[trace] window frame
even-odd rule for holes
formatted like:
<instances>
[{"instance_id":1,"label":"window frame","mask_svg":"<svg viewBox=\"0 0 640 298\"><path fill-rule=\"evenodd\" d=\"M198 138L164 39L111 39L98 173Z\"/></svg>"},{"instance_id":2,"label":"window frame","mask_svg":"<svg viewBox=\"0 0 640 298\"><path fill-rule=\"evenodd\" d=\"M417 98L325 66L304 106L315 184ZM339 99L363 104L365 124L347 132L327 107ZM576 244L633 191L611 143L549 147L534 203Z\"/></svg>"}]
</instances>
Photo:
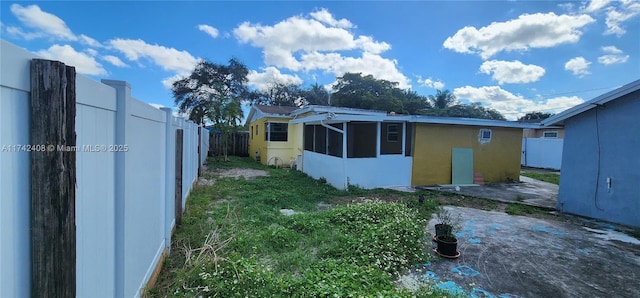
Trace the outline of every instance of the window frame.
<instances>
[{"instance_id":1,"label":"window frame","mask_svg":"<svg viewBox=\"0 0 640 298\"><path fill-rule=\"evenodd\" d=\"M398 128L399 124L395 123L390 123L386 125L387 130L386 135L386 141L389 142L399 142L400 138L399 137L399 130ZM395 136L395 140L393 140L390 138L393 134ZM391 131L390 127L395 127L395 131Z\"/></svg>"},{"instance_id":2,"label":"window frame","mask_svg":"<svg viewBox=\"0 0 640 298\"><path fill-rule=\"evenodd\" d=\"M492 130L487 128L482 128L484 129L480 129L478 139L481 143L486 143L491 141L493 136ZM486 136L486 132L487 133L489 134L487 138Z\"/></svg>"},{"instance_id":3,"label":"window frame","mask_svg":"<svg viewBox=\"0 0 640 298\"><path fill-rule=\"evenodd\" d=\"M558 138L559 134L557 130L555 131L543 131L542 137L545 138ZM547 133L555 134L555 136L546 136Z\"/></svg>"}]
</instances>

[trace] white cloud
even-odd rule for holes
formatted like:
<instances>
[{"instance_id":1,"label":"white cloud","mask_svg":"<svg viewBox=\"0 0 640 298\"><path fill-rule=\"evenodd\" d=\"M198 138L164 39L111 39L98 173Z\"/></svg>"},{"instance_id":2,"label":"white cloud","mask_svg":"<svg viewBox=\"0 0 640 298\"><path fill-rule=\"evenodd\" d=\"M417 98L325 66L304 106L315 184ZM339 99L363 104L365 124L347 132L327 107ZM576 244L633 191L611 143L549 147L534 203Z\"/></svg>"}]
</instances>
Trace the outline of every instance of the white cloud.
<instances>
[{"instance_id":1,"label":"white cloud","mask_svg":"<svg viewBox=\"0 0 640 298\"><path fill-rule=\"evenodd\" d=\"M487 59L502 51L525 51L531 48L547 48L566 43L576 43L580 38L582 33L579 29L595 21L592 17L585 15L557 15L552 12L548 13L524 14L515 19L504 22L495 22L479 29L472 27L465 27L452 36L447 38L443 44L444 47L459 53L478 53L483 59Z\"/></svg>"},{"instance_id":2,"label":"white cloud","mask_svg":"<svg viewBox=\"0 0 640 298\"><path fill-rule=\"evenodd\" d=\"M11 12L15 15L18 20L27 27L34 31L28 32L22 28L14 26L10 26L6 28L7 33L21 37L27 40L31 40L37 38L43 38L47 37L53 40L76 41L91 47L102 47L101 43L85 34L75 35L63 20L55 15L44 11L37 5L22 6L18 4L14 4L10 6Z\"/></svg>"},{"instance_id":3,"label":"white cloud","mask_svg":"<svg viewBox=\"0 0 640 298\"><path fill-rule=\"evenodd\" d=\"M570 71L575 75L582 77L585 75L590 74L588 70L589 66L591 63L584 58L582 57L575 57L566 62L564 67L566 71Z\"/></svg>"},{"instance_id":4,"label":"white cloud","mask_svg":"<svg viewBox=\"0 0 640 298\"><path fill-rule=\"evenodd\" d=\"M211 26L203 24L201 24L196 27L199 29L199 30L204 32L213 38L217 38L219 35L219 30Z\"/></svg>"},{"instance_id":5,"label":"white cloud","mask_svg":"<svg viewBox=\"0 0 640 298\"><path fill-rule=\"evenodd\" d=\"M585 12L593 12L597 11L601 9L611 2L611 0L591 0L589 3L589 5L583 8Z\"/></svg>"},{"instance_id":6,"label":"white cloud","mask_svg":"<svg viewBox=\"0 0 640 298\"><path fill-rule=\"evenodd\" d=\"M606 46L601 48L603 52L613 54L619 54L623 53L623 51L614 46Z\"/></svg>"},{"instance_id":7,"label":"white cloud","mask_svg":"<svg viewBox=\"0 0 640 298\"><path fill-rule=\"evenodd\" d=\"M581 98L575 96L569 97L565 96L536 101L526 98L520 95L516 95L497 86L490 86L476 87L467 86L453 89L454 95L459 99L466 99L475 103L481 103L486 107L497 110L509 120L515 120L519 117L524 115L529 112L536 111L541 111L557 113L584 102Z\"/></svg>"},{"instance_id":8,"label":"white cloud","mask_svg":"<svg viewBox=\"0 0 640 298\"><path fill-rule=\"evenodd\" d=\"M640 13L640 2L631 0L623 0L618 7L608 7L607 12L606 18L605 22L607 26L607 30L603 33L606 35L614 34L620 36L626 33L626 30L620 24L634 17Z\"/></svg>"},{"instance_id":9,"label":"white cloud","mask_svg":"<svg viewBox=\"0 0 640 298\"><path fill-rule=\"evenodd\" d=\"M445 84L442 81L438 80L433 80L432 78L422 79L422 77L418 75L417 82L420 84L427 87L435 89L440 89L444 88Z\"/></svg>"},{"instance_id":10,"label":"white cloud","mask_svg":"<svg viewBox=\"0 0 640 298\"><path fill-rule=\"evenodd\" d=\"M117 67L127 67L129 66L125 63L119 58L115 56L110 55L106 55L102 57L102 59Z\"/></svg>"},{"instance_id":11,"label":"white cloud","mask_svg":"<svg viewBox=\"0 0 640 298\"><path fill-rule=\"evenodd\" d=\"M623 55L623 51L614 46L606 46L601 48L604 53L608 53L604 55L599 57L598 58L598 62L605 65L617 64L622 63L626 63L628 60L630 56L628 55Z\"/></svg>"},{"instance_id":12,"label":"white cloud","mask_svg":"<svg viewBox=\"0 0 640 298\"><path fill-rule=\"evenodd\" d=\"M180 51L174 48L169 48L155 44L149 44L142 40L122 39L118 38L107 41L110 46L121 52L131 61L138 61L143 58L148 59L165 70L170 71L190 73L198 62L199 60L186 51Z\"/></svg>"},{"instance_id":13,"label":"white cloud","mask_svg":"<svg viewBox=\"0 0 640 298\"><path fill-rule=\"evenodd\" d=\"M326 8L323 8L319 10L311 13L310 12L311 17L318 21L322 22L331 26L342 28L353 28L354 26L350 21L346 19L336 20Z\"/></svg>"},{"instance_id":14,"label":"white cloud","mask_svg":"<svg viewBox=\"0 0 640 298\"><path fill-rule=\"evenodd\" d=\"M276 82L299 85L303 83L303 80L296 75L292 75L286 74L281 73L279 69L275 67L266 67L263 72L258 72L254 70L249 71L247 77L249 84L254 86L258 89L263 91L269 88L270 84Z\"/></svg>"},{"instance_id":15,"label":"white cloud","mask_svg":"<svg viewBox=\"0 0 640 298\"><path fill-rule=\"evenodd\" d=\"M173 85L173 83L184 78L190 74L186 72L182 72L174 75L163 80L161 82L167 89L171 89Z\"/></svg>"},{"instance_id":16,"label":"white cloud","mask_svg":"<svg viewBox=\"0 0 640 298\"><path fill-rule=\"evenodd\" d=\"M401 88L410 88L410 80L399 71L395 60L383 58L380 54L392 48L388 43L376 41L372 36L356 36L346 29L356 27L346 19L336 20L326 8L310 13L310 17L294 16L269 26L245 22L233 30L235 36L240 42L250 44L255 47L262 48L264 56L264 63L268 66L295 71L302 71L319 70L340 76L347 72L370 74L377 78L397 82Z\"/></svg>"},{"instance_id":17,"label":"white cloud","mask_svg":"<svg viewBox=\"0 0 640 298\"><path fill-rule=\"evenodd\" d=\"M483 62L480 68L480 72L487 74L492 74L493 72L492 78L498 82L498 84L511 83L528 83L538 81L545 73L545 69L539 66L531 64L526 65L517 60L513 61L505 61L492 60Z\"/></svg>"},{"instance_id":18,"label":"white cloud","mask_svg":"<svg viewBox=\"0 0 640 298\"><path fill-rule=\"evenodd\" d=\"M317 52L312 52L302 55L301 60L305 70L313 70L317 69L330 72L337 76L342 76L345 72L360 73L364 75L371 75L377 79L382 79L394 82L398 82L398 88L405 89L411 87L409 79L397 69L397 61L384 58L378 55L365 52L359 57L345 57L337 53L331 53L325 54Z\"/></svg>"},{"instance_id":19,"label":"white cloud","mask_svg":"<svg viewBox=\"0 0 640 298\"><path fill-rule=\"evenodd\" d=\"M90 37L83 34L82 33L79 37L80 42L89 46L94 47L102 47L102 44L100 43L96 40Z\"/></svg>"},{"instance_id":20,"label":"white cloud","mask_svg":"<svg viewBox=\"0 0 640 298\"><path fill-rule=\"evenodd\" d=\"M12 4L10 7L11 12L24 24L28 27L41 31L51 36L64 40L76 41L78 39L71 31L63 20L52 14L42 11L39 6L36 5L22 6L18 4Z\"/></svg>"},{"instance_id":21,"label":"white cloud","mask_svg":"<svg viewBox=\"0 0 640 298\"><path fill-rule=\"evenodd\" d=\"M55 44L46 50L41 50L35 53L45 59L58 60L70 66L75 66L77 73L98 76L107 74L106 70L92 57L84 53L78 52L72 47L69 45L59 45Z\"/></svg>"},{"instance_id":22,"label":"white cloud","mask_svg":"<svg viewBox=\"0 0 640 298\"><path fill-rule=\"evenodd\" d=\"M598 57L598 62L605 65L618 64L627 62L629 58L629 55L621 55L607 54L609 55L605 55Z\"/></svg>"}]
</instances>

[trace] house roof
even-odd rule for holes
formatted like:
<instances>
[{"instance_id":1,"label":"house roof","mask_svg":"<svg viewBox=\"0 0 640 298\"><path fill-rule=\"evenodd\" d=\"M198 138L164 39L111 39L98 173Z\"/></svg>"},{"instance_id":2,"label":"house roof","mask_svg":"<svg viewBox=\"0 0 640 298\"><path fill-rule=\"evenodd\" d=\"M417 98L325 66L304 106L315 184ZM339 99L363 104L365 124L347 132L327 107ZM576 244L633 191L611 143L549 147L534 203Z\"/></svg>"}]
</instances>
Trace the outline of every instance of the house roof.
<instances>
[{"instance_id":1,"label":"house roof","mask_svg":"<svg viewBox=\"0 0 640 298\"><path fill-rule=\"evenodd\" d=\"M640 79L639 79L625 85L614 90L601 95L593 99L576 106L542 121L541 125L545 126L556 125L562 125L566 119L576 116L598 106L600 106L636 91L640 90Z\"/></svg>"},{"instance_id":2,"label":"house roof","mask_svg":"<svg viewBox=\"0 0 640 298\"><path fill-rule=\"evenodd\" d=\"M288 115L292 112L298 109L298 107L286 106L278 106L258 105L254 105L254 107L258 109L262 112L266 114L284 115Z\"/></svg>"},{"instance_id":3,"label":"house roof","mask_svg":"<svg viewBox=\"0 0 640 298\"><path fill-rule=\"evenodd\" d=\"M255 104L251 106L251 109L247 118L247 122L250 123L260 119L264 117L285 118L290 118L291 112L292 112L300 108L296 107L286 106L271 106Z\"/></svg>"},{"instance_id":4,"label":"house roof","mask_svg":"<svg viewBox=\"0 0 640 298\"><path fill-rule=\"evenodd\" d=\"M301 123L334 123L355 121L390 122L405 122L440 124L463 125L474 126L497 127L526 128L539 128L539 124L522 123L511 121L494 120L470 118L448 117L425 116L419 115L391 115L381 111L377 111L337 107L323 106L311 106L303 108L291 113L292 117L303 113L312 112L311 116L296 118L290 121L292 124Z\"/></svg>"}]
</instances>

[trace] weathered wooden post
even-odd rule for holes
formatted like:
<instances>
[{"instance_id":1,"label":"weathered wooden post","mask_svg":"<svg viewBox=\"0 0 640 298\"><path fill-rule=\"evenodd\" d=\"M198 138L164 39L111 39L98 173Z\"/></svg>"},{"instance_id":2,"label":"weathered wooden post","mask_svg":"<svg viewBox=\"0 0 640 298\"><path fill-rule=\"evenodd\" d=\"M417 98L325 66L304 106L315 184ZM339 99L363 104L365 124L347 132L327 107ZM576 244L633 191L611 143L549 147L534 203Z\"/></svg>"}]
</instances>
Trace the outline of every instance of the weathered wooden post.
<instances>
[{"instance_id":1,"label":"weathered wooden post","mask_svg":"<svg viewBox=\"0 0 640 298\"><path fill-rule=\"evenodd\" d=\"M31 61L30 140L33 149L30 154L31 170L31 297L76 297L76 237L75 214L76 164L75 150L76 146L75 121L76 111L75 82L75 68L56 61L36 59Z\"/></svg>"}]
</instances>

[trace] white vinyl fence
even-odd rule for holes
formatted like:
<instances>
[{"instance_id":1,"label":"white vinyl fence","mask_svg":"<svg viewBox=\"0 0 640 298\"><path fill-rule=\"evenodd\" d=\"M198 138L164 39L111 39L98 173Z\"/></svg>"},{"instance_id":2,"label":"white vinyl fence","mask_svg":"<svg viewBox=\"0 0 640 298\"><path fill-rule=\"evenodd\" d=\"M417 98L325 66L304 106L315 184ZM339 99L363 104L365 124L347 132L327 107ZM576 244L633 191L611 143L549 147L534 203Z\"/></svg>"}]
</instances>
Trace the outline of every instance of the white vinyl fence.
<instances>
[{"instance_id":1,"label":"white vinyl fence","mask_svg":"<svg viewBox=\"0 0 640 298\"><path fill-rule=\"evenodd\" d=\"M559 170L561 169L562 154L563 148L563 139L543 138L523 138L522 145L522 150L521 165L526 166L540 168L545 168Z\"/></svg>"},{"instance_id":2,"label":"white vinyl fence","mask_svg":"<svg viewBox=\"0 0 640 298\"><path fill-rule=\"evenodd\" d=\"M176 131L181 128L184 132L182 162L182 207L197 178L199 165L204 163L208 152L209 134L207 130L181 118L174 117L170 108L159 110L132 97L129 84L123 81L104 80L100 83L78 74L76 81L76 130L78 146L76 168L77 175L76 204L76 293L78 297L137 297L150 279L163 254L170 247L171 233L175 225ZM29 123L30 61L36 56L5 41L0 41L0 59L2 63L0 78L0 210L0 297L30 297L30 153L14 145L27 145L29 141Z\"/></svg>"}]
</instances>

